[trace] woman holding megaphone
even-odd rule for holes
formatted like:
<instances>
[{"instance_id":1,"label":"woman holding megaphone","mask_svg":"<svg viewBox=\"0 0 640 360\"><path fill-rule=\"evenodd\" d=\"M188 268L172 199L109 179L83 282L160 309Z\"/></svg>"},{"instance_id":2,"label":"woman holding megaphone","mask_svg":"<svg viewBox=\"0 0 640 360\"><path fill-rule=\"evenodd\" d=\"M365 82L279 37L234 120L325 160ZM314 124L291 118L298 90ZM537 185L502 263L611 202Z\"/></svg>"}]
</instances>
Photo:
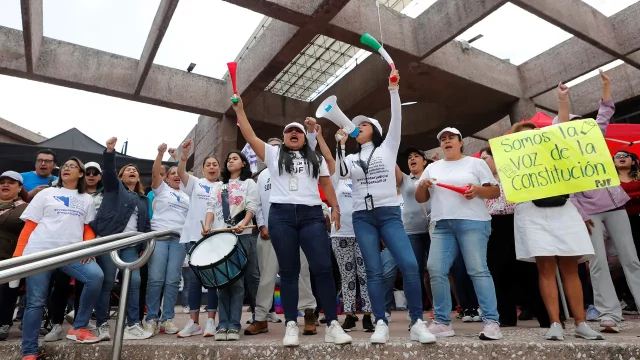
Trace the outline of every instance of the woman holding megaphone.
<instances>
[{"instance_id":1,"label":"woman holding megaphone","mask_svg":"<svg viewBox=\"0 0 640 360\"><path fill-rule=\"evenodd\" d=\"M436 339L428 330L422 319L421 286L417 261L412 249L411 244L403 226L399 201L397 196L395 172L396 160L401 138L401 103L399 95L399 73L394 70L391 75L396 82L388 82L391 99L391 120L387 137L383 142L382 128L377 120L362 116L356 117L353 121L359 131L355 137L358 144L358 152L344 157L338 150L338 173L341 179L351 179L353 183L352 197L353 205L352 221L357 241L362 253L367 275L367 283L374 316L377 322L375 331L371 338L371 343L385 343L389 339L388 320L385 315L385 291L383 279L383 270L380 252L380 238L382 238L402 271L411 320L411 339L423 343L433 343ZM341 129L337 132L339 136L347 136L346 132Z\"/></svg>"},{"instance_id":2,"label":"woman holding megaphone","mask_svg":"<svg viewBox=\"0 0 640 360\"><path fill-rule=\"evenodd\" d=\"M284 346L299 346L297 321L298 291L298 281L300 269L300 247L307 257L311 271L314 275L319 292L319 300L323 304L328 327L325 334L325 342L340 344L350 343L353 339L344 332L337 320L336 293L332 269L330 242L326 228L318 187L319 183L332 207L332 221L335 225L336 229L340 229L340 209L325 160L314 152L307 145L305 126L296 122L288 124L283 131L284 144L279 147L270 146L257 137L250 124L244 111L242 99L238 98L238 103L232 105L237 115L239 126L243 136L260 159L265 163L271 174L270 208L268 221L269 232L279 265L281 280L281 294L286 320L286 330L283 342Z\"/></svg>"}]
</instances>

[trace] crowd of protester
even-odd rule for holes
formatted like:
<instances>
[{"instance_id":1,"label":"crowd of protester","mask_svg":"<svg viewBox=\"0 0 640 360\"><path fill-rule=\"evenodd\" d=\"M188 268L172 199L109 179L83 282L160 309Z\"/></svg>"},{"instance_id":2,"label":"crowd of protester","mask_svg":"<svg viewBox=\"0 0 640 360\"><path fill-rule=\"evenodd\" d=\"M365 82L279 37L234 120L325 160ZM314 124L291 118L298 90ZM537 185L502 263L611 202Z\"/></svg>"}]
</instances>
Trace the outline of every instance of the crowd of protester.
<instances>
[{"instance_id":1,"label":"crowd of protester","mask_svg":"<svg viewBox=\"0 0 640 360\"><path fill-rule=\"evenodd\" d=\"M502 328L516 326L518 320L537 319L548 340L564 340L564 325L556 276L558 270L579 338L603 340L602 332L616 332L624 314L636 314L640 292L640 263L637 250L640 237L640 163L637 154L621 150L612 157L622 185L514 204L507 201L490 147L482 150L480 158L465 156L462 132L449 126L438 133L442 158L435 161L415 147L403 150L410 174L403 173L397 165L402 121L398 81L389 83L391 119L387 134L377 120L359 115L353 120L358 129L356 154L344 153L348 135L341 129L336 133L337 151L332 153L315 118L285 126L282 138L262 140L256 136L246 116L241 98L234 106L241 133L260 160L260 172L252 173L249 160L242 151L232 151L222 160L212 156L204 157L200 179L185 169L192 144L188 139L176 150L159 145L149 191L145 191L138 168L132 163L116 170L116 138L108 139L101 164L72 157L63 161L47 148L37 152L34 171L23 173L7 170L0 175L0 261L124 232L177 231L180 235L157 243L147 266L132 272L126 311L125 340L143 340L159 334L212 337L217 341L240 340L241 317L246 297L253 313L243 335L250 336L268 332L268 322L282 322L274 310L274 288L278 277L286 328L283 346L299 346L298 314L304 317L303 335L315 335L320 322L326 324L325 342L348 344L362 312L361 330L372 333L370 343L387 343L396 278L400 272L408 309L410 339L425 344L456 335L451 317L453 309L464 322L482 322L480 340L502 339ZM36 359L40 334L47 342L68 339L85 344L111 340L112 293L117 293L117 268L108 254L84 260L0 286L0 340L7 339L16 312L21 321L23 359ZM248 266L230 285L206 291L206 324L200 325L203 282L188 256L213 229L229 228L246 254ZM603 93L596 121L603 135L615 111L609 77L602 72ZM582 118L569 113L567 86L558 85L559 112L554 124ZM174 321L181 281L183 310L189 313L189 322L180 330ZM122 261L136 261L144 250L144 244L117 251ZM531 121L514 124L511 133L539 130ZM436 186L436 182L470 186L463 194ZM344 320L340 325L335 301L339 284ZM170 168L161 163L168 149L177 164ZM586 321L599 321L601 332L594 330ZM66 319L73 327L65 334L62 324ZM326 204L320 198L319 187L325 192ZM52 175L59 163L59 177ZM72 292L73 306L66 305Z\"/></svg>"}]
</instances>

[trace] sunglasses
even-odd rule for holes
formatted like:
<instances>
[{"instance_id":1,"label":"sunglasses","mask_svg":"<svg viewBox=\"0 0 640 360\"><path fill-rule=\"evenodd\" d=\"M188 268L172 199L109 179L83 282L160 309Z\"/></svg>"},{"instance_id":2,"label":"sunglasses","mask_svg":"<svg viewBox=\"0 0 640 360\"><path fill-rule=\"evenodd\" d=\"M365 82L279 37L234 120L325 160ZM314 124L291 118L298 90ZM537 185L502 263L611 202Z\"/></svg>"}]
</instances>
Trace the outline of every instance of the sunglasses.
<instances>
[{"instance_id":1,"label":"sunglasses","mask_svg":"<svg viewBox=\"0 0 640 360\"><path fill-rule=\"evenodd\" d=\"M86 173L89 176L97 176L101 174L97 169L89 169L91 170L87 170Z\"/></svg>"},{"instance_id":2,"label":"sunglasses","mask_svg":"<svg viewBox=\"0 0 640 360\"><path fill-rule=\"evenodd\" d=\"M622 159L630 157L631 155L627 153L619 153L615 154L614 158L618 159Z\"/></svg>"}]
</instances>

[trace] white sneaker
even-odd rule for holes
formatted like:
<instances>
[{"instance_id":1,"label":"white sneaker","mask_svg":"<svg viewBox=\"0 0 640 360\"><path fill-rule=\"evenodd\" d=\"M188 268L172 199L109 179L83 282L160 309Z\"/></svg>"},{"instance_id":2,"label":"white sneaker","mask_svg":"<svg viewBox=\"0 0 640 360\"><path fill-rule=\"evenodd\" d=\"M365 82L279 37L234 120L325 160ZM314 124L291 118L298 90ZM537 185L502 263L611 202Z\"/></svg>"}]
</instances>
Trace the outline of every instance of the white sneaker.
<instances>
[{"instance_id":1,"label":"white sneaker","mask_svg":"<svg viewBox=\"0 0 640 360\"><path fill-rule=\"evenodd\" d=\"M91 321L90 321L87 326L87 329L90 331L96 331L97 329L95 322Z\"/></svg>"},{"instance_id":2,"label":"white sneaker","mask_svg":"<svg viewBox=\"0 0 640 360\"><path fill-rule=\"evenodd\" d=\"M62 340L65 336L63 328L61 324L54 324L51 331L46 335L44 337L44 341L47 342L53 342L57 341Z\"/></svg>"},{"instance_id":3,"label":"white sneaker","mask_svg":"<svg viewBox=\"0 0 640 360\"><path fill-rule=\"evenodd\" d=\"M419 319L418 319L411 328L411 341L418 341L423 344L435 343L436 339L435 335L431 334L427 328L426 323Z\"/></svg>"},{"instance_id":4,"label":"white sneaker","mask_svg":"<svg viewBox=\"0 0 640 360\"><path fill-rule=\"evenodd\" d=\"M286 347L294 347L299 346L299 331L297 323L293 321L287 322L285 334L283 341L283 345Z\"/></svg>"},{"instance_id":5,"label":"white sneaker","mask_svg":"<svg viewBox=\"0 0 640 360\"><path fill-rule=\"evenodd\" d=\"M329 343L333 343L341 345L342 344L348 344L352 342L352 336L348 335L336 320L333 320L330 325L326 331L325 336L325 342Z\"/></svg>"},{"instance_id":6,"label":"white sneaker","mask_svg":"<svg viewBox=\"0 0 640 360\"><path fill-rule=\"evenodd\" d=\"M142 340L150 338L154 335L153 334L144 330L144 329L139 322L131 326L126 326L124 332L123 339L128 340Z\"/></svg>"},{"instance_id":7,"label":"white sneaker","mask_svg":"<svg viewBox=\"0 0 640 360\"><path fill-rule=\"evenodd\" d=\"M192 320L190 319L188 323L186 325L177 335L178 338L184 338L196 335L199 335L203 333L201 326L197 324Z\"/></svg>"},{"instance_id":8,"label":"white sneaker","mask_svg":"<svg viewBox=\"0 0 640 360\"><path fill-rule=\"evenodd\" d=\"M370 341L373 344L385 344L389 339L389 332L388 325L382 320L378 320L376 324L375 331L373 335L371 336Z\"/></svg>"},{"instance_id":9,"label":"white sneaker","mask_svg":"<svg viewBox=\"0 0 640 360\"><path fill-rule=\"evenodd\" d=\"M109 324L106 322L102 324L99 326L98 331L97 337L101 340L99 341L109 341L110 339L110 328Z\"/></svg>"},{"instance_id":10,"label":"white sneaker","mask_svg":"<svg viewBox=\"0 0 640 360\"><path fill-rule=\"evenodd\" d=\"M205 330L203 336L206 337L211 337L215 335L216 329L215 323L215 319L209 318L207 321L205 328Z\"/></svg>"},{"instance_id":11,"label":"white sneaker","mask_svg":"<svg viewBox=\"0 0 640 360\"><path fill-rule=\"evenodd\" d=\"M148 320L144 326L144 330L147 332L151 333L154 335L158 333L158 324L156 320Z\"/></svg>"},{"instance_id":12,"label":"white sneaker","mask_svg":"<svg viewBox=\"0 0 640 360\"><path fill-rule=\"evenodd\" d=\"M178 327L171 321L174 319L168 319L165 321L160 323L160 333L171 334L177 334L179 331Z\"/></svg>"},{"instance_id":13,"label":"white sneaker","mask_svg":"<svg viewBox=\"0 0 640 360\"><path fill-rule=\"evenodd\" d=\"M68 324L73 325L73 323L75 319L75 314L73 310L71 311L65 315L65 320L66 320Z\"/></svg>"},{"instance_id":14,"label":"white sneaker","mask_svg":"<svg viewBox=\"0 0 640 360\"><path fill-rule=\"evenodd\" d=\"M391 315L391 313L387 312L385 312L385 316L386 318L388 323L392 322Z\"/></svg>"},{"instance_id":15,"label":"white sneaker","mask_svg":"<svg viewBox=\"0 0 640 360\"><path fill-rule=\"evenodd\" d=\"M184 306L182 307L182 311L184 314L188 314L190 311L190 310L189 306Z\"/></svg>"},{"instance_id":16,"label":"white sneaker","mask_svg":"<svg viewBox=\"0 0 640 360\"><path fill-rule=\"evenodd\" d=\"M282 323L282 319L280 319L278 315L274 312L270 312L267 316L267 321L271 322L272 323Z\"/></svg>"}]
</instances>

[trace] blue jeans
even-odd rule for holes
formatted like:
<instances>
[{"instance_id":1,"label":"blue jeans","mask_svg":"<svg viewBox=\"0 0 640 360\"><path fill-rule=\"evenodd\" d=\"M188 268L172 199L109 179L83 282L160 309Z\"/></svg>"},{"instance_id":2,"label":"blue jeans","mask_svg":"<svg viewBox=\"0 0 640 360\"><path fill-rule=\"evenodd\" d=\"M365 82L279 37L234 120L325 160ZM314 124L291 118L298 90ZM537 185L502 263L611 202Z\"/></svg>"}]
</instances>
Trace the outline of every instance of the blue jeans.
<instances>
[{"instance_id":1,"label":"blue jeans","mask_svg":"<svg viewBox=\"0 0 640 360\"><path fill-rule=\"evenodd\" d=\"M304 252L306 256L318 290L318 303L323 303L325 316L328 325L337 318L336 290L333 276L331 254L331 245L325 223L325 219L320 206L313 206L273 203L269 212L269 231L274 249L279 263L282 305L284 309L286 322L297 321L298 291L298 282L300 270L300 247Z\"/></svg>"},{"instance_id":2,"label":"blue jeans","mask_svg":"<svg viewBox=\"0 0 640 360\"><path fill-rule=\"evenodd\" d=\"M479 304L483 312L483 318L492 321L499 321L494 283L487 266L487 246L491 228L491 221L479 221L455 219L451 220L441 220L437 222L432 234L430 252L427 266L430 274L434 303L435 321L446 324L451 323L450 314L452 305L449 279L448 275L459 252L461 252L468 273L471 278Z\"/></svg>"},{"instance_id":3,"label":"blue jeans","mask_svg":"<svg viewBox=\"0 0 640 360\"><path fill-rule=\"evenodd\" d=\"M109 320L110 298L115 282L117 268L111 259L110 254L105 254L97 257L97 262L104 274L104 279L98 301L95 307L96 323L98 327ZM141 279L139 270L132 271L127 304L127 325L131 326L139 322L139 300ZM139 257L136 247L121 249L118 254L122 260L126 262L131 262L136 261Z\"/></svg>"},{"instance_id":4,"label":"blue jeans","mask_svg":"<svg viewBox=\"0 0 640 360\"><path fill-rule=\"evenodd\" d=\"M392 304L394 300L393 292L398 269L395 260L387 247L380 254L382 262L383 270L383 277L385 292L385 311L390 314L392 309Z\"/></svg>"},{"instance_id":5,"label":"blue jeans","mask_svg":"<svg viewBox=\"0 0 640 360\"><path fill-rule=\"evenodd\" d=\"M367 275L367 283L374 316L378 320L382 319L386 324L385 309L385 288L383 280L383 266L380 251L380 238L382 238L403 274L404 289L412 322L422 318L421 291L418 264L409 239L404 229L399 205L392 207L380 207L370 211L355 211L352 216L353 225L356 237L362 253Z\"/></svg>"},{"instance_id":6,"label":"blue jeans","mask_svg":"<svg viewBox=\"0 0 640 360\"><path fill-rule=\"evenodd\" d=\"M146 301L148 310L146 320L166 321L174 318L175 314L174 308L176 304L180 281L181 271L186 254L184 244L180 244L178 239L172 240L158 241L148 264L148 279ZM162 314L162 319L157 318L160 308L160 296L164 286Z\"/></svg>"},{"instance_id":7,"label":"blue jeans","mask_svg":"<svg viewBox=\"0 0 640 360\"><path fill-rule=\"evenodd\" d=\"M478 302L472 281L467 271L462 253L459 253L454 262L451 269L451 273L454 279L455 290L460 303L458 304L463 310L472 309L478 309Z\"/></svg>"},{"instance_id":8,"label":"blue jeans","mask_svg":"<svg viewBox=\"0 0 640 360\"><path fill-rule=\"evenodd\" d=\"M257 294L260 281L260 276L258 264L257 245L257 235L249 234L240 236L241 238L247 236L246 240L241 240L242 244L247 252L248 260L248 266L244 278L244 285L248 293L249 303L252 310L255 314L255 310Z\"/></svg>"},{"instance_id":9,"label":"blue jeans","mask_svg":"<svg viewBox=\"0 0 640 360\"><path fill-rule=\"evenodd\" d=\"M188 295L187 294L190 313L199 312L201 304L202 292L202 285L197 277L191 267L186 271L182 271L185 277L184 282L187 289ZM207 312L216 312L218 309L218 296L216 290L212 289L208 289L207 294ZM187 253L190 248L196 244L196 242L184 243ZM185 292L184 287L183 289L183 295Z\"/></svg>"},{"instance_id":10,"label":"blue jeans","mask_svg":"<svg viewBox=\"0 0 640 360\"><path fill-rule=\"evenodd\" d=\"M381 256L383 265L383 276L385 291L385 309L389 314L391 311L393 299L393 291L398 269L395 260L388 249L386 248L381 252ZM431 241L428 233L424 233L422 234L416 234L408 235L410 242L418 263L418 268L420 279L422 294L426 294L424 280L424 275ZM422 300L422 307L424 307L424 297Z\"/></svg>"},{"instance_id":11,"label":"blue jeans","mask_svg":"<svg viewBox=\"0 0 640 360\"><path fill-rule=\"evenodd\" d=\"M189 278L192 274L191 270L187 267L183 267L182 272L182 283L183 285L180 298L181 298L181 303L183 307L189 305L188 298L189 284L188 280ZM188 248L192 245L188 244L184 244L186 245L186 250L188 253Z\"/></svg>"},{"instance_id":12,"label":"blue jeans","mask_svg":"<svg viewBox=\"0 0 640 360\"><path fill-rule=\"evenodd\" d=\"M22 345L22 352L23 356L34 355L38 355L38 340L44 308L47 304L47 300L49 292L49 285L51 277L54 271L61 271L83 283L84 286L80 300L80 306L76 314L73 326L74 329L86 328L88 324L93 310L97 302L102 285L104 276L102 271L98 265L94 262L84 264L77 262L56 269L39 273L26 278L26 290L27 302L23 320Z\"/></svg>"},{"instance_id":13,"label":"blue jeans","mask_svg":"<svg viewBox=\"0 0 640 360\"><path fill-rule=\"evenodd\" d=\"M219 320L218 329L236 330L240 330L241 326L240 322L242 313L243 302L245 293L244 282L244 275L236 280L231 286L220 289L217 292L218 300ZM252 242L255 249L256 236L252 234L245 235L239 235L238 240L248 252ZM250 271L250 264L247 271Z\"/></svg>"}]
</instances>

